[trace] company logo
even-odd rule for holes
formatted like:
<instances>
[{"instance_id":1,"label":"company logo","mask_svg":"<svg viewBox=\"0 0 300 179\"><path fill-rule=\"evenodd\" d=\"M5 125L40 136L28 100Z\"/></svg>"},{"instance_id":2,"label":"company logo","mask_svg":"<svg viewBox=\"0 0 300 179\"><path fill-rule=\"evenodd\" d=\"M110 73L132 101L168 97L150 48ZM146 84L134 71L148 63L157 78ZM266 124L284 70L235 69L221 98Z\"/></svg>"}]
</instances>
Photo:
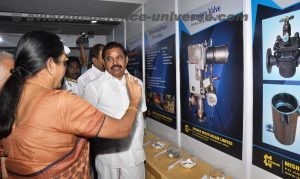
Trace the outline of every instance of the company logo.
<instances>
[{"instance_id":1,"label":"company logo","mask_svg":"<svg viewBox=\"0 0 300 179\"><path fill-rule=\"evenodd\" d=\"M264 156L264 162L265 166L270 167L268 168L272 168L272 163L273 163L272 158L273 157L266 154Z\"/></svg>"},{"instance_id":2,"label":"company logo","mask_svg":"<svg viewBox=\"0 0 300 179\"><path fill-rule=\"evenodd\" d=\"M185 124L185 132L189 133L188 132L192 130L189 128L189 125Z\"/></svg>"},{"instance_id":3,"label":"company logo","mask_svg":"<svg viewBox=\"0 0 300 179\"><path fill-rule=\"evenodd\" d=\"M217 15L205 13L199 14L178 14L173 11L171 13L167 14L134 14L130 15L127 19L129 21L145 21L149 20L154 21L177 21L181 19L181 20L186 21L192 21L196 20L201 23L203 22L212 21L221 21L225 20L232 21L247 21L248 19L248 14L239 15L229 14L219 14Z\"/></svg>"}]
</instances>

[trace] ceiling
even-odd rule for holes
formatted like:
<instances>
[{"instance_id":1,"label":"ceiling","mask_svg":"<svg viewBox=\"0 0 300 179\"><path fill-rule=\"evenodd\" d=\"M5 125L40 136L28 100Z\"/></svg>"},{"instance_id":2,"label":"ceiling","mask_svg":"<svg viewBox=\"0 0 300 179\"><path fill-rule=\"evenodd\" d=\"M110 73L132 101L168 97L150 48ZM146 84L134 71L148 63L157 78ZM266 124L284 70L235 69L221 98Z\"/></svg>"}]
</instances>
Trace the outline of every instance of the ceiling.
<instances>
[{"instance_id":1,"label":"ceiling","mask_svg":"<svg viewBox=\"0 0 300 179\"><path fill-rule=\"evenodd\" d=\"M115 26L119 24L122 20L126 18L142 4L137 0L110 1L102 0L53 0L49 1L37 0L0 0L0 33L24 33L33 30L45 30L61 34L79 34L83 31L87 32L89 31L93 31L95 35L106 35L110 33ZM96 19L99 21L94 24L91 23L91 19ZM45 16L50 15L52 16Z\"/></svg>"}]
</instances>

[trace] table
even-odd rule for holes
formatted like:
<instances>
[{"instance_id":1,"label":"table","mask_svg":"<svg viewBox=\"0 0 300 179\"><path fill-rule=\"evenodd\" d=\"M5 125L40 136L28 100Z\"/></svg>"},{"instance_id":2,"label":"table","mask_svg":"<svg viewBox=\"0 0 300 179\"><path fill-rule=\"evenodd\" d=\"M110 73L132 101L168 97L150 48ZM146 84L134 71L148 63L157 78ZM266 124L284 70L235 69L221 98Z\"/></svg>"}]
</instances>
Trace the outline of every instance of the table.
<instances>
[{"instance_id":1,"label":"table","mask_svg":"<svg viewBox=\"0 0 300 179\"><path fill-rule=\"evenodd\" d=\"M157 136L150 132L151 131L146 130L144 138L144 147L146 155L146 160L145 164L146 172L146 179L199 179L206 174L206 175L213 169L212 166L199 159L196 158L196 164L193 168L189 169L182 167L180 163L176 165L173 169L169 170L168 171L168 166L180 159L173 158L169 158L166 153L164 153L155 158L155 155L171 146L172 144L164 140L166 144L163 149L154 149L151 144L151 140L155 138L157 138ZM188 154L188 152L183 150L183 155Z\"/></svg>"}]
</instances>

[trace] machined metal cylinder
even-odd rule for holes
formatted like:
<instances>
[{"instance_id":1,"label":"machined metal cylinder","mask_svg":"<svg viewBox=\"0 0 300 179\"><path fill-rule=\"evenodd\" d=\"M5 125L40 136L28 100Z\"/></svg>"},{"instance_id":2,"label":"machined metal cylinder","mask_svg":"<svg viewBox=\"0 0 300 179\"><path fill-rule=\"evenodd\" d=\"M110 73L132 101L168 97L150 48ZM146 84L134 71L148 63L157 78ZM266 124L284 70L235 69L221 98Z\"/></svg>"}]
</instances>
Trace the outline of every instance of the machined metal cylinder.
<instances>
[{"instance_id":1,"label":"machined metal cylinder","mask_svg":"<svg viewBox=\"0 0 300 179\"><path fill-rule=\"evenodd\" d=\"M209 64L223 64L227 63L229 54L228 47L224 45L222 46L212 46L207 48L206 53L206 63Z\"/></svg>"},{"instance_id":2,"label":"machined metal cylinder","mask_svg":"<svg viewBox=\"0 0 300 179\"><path fill-rule=\"evenodd\" d=\"M297 124L297 119L299 115L298 113L299 111L298 102L296 98L290 94L286 93L280 93L273 96L272 101L272 114L273 120L274 134L276 139L281 143L285 145L290 145L294 143L295 139L296 130Z\"/></svg>"}]
</instances>

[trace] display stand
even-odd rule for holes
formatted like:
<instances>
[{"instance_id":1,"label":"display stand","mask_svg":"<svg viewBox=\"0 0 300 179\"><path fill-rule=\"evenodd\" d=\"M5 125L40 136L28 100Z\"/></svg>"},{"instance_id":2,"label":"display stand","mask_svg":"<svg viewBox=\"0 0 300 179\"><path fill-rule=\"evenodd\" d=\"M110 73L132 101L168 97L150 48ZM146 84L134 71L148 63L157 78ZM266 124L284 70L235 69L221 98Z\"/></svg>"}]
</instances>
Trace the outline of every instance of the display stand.
<instances>
[{"instance_id":1,"label":"display stand","mask_svg":"<svg viewBox=\"0 0 300 179\"><path fill-rule=\"evenodd\" d=\"M186 178L191 179L198 179L205 178L205 174L209 179L209 173L213 168L212 166L199 159L195 158L196 164L193 168L185 168L181 165L180 161L176 163L181 158L169 158L167 154L158 156L156 155L167 148L171 146L172 144L164 140L165 144L164 148L160 149L156 149L152 147L151 140L158 137L146 129L144 139L144 147L146 155L146 160L145 164L146 172L146 179L182 179ZM186 150L182 150L182 156L190 155ZM169 167L174 163L173 167ZM225 178L229 179L232 177L227 177Z\"/></svg>"}]
</instances>

